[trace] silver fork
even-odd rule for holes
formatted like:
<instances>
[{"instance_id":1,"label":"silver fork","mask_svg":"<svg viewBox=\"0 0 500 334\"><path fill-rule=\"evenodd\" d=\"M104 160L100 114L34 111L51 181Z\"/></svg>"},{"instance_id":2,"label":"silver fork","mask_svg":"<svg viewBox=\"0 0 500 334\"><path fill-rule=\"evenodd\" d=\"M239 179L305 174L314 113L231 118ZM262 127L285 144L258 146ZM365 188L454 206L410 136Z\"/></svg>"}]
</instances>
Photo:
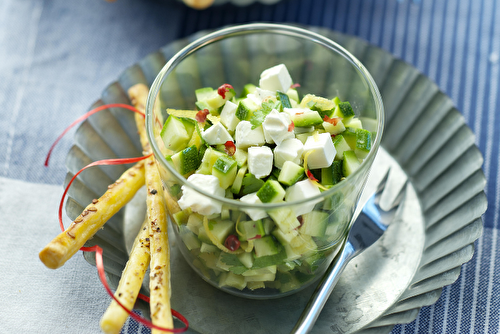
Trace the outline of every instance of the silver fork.
<instances>
[{"instance_id":1,"label":"silver fork","mask_svg":"<svg viewBox=\"0 0 500 334\"><path fill-rule=\"evenodd\" d=\"M392 202L381 207L380 203L383 191L389 177L390 169L385 175L373 194L364 202L358 203L362 205L361 211L355 213L353 218L354 222L350 230L344 246L331 263L308 302L291 333L298 334L304 334L309 332L314 325L320 313L339 279L341 274L351 259L356 256L377 241L383 234L386 230L389 224L394 218L398 207L404 195L403 190L405 186L398 187L397 197L392 194Z\"/></svg>"}]
</instances>

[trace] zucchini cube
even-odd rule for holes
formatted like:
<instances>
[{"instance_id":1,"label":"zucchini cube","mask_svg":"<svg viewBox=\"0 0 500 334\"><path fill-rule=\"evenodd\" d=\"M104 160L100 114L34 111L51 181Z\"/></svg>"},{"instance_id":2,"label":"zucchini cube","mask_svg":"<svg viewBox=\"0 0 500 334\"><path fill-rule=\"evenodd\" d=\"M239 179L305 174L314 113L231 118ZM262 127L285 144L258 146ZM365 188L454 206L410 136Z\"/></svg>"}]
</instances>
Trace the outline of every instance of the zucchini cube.
<instances>
[{"instance_id":1,"label":"zucchini cube","mask_svg":"<svg viewBox=\"0 0 500 334\"><path fill-rule=\"evenodd\" d=\"M233 159L226 155L222 155L214 162L212 169L212 175L216 176L219 180L219 185L220 183L221 188L226 189L231 186L236 177L237 171L237 162Z\"/></svg>"}]
</instances>

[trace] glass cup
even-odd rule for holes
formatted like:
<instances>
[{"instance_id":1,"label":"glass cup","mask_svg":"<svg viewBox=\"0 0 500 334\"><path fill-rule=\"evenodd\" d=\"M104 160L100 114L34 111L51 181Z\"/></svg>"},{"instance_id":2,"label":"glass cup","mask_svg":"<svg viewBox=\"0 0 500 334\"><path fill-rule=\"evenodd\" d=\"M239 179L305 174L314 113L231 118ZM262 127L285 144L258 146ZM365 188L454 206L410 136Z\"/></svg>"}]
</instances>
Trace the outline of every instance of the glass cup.
<instances>
[{"instance_id":1,"label":"glass cup","mask_svg":"<svg viewBox=\"0 0 500 334\"><path fill-rule=\"evenodd\" d=\"M146 117L147 131L164 187L170 216L181 252L194 271L210 284L234 295L257 299L277 298L297 292L311 284L323 274L345 240L356 206L380 143L384 121L383 105L380 94L372 78L363 65L345 49L329 39L308 30L293 26L259 23L229 27L206 35L188 45L171 58L158 74L151 88L146 105ZM161 134L163 125L171 113L179 114L179 110L197 110L195 90L205 87L217 88L227 83L239 94L249 82L258 86L260 75L264 70L279 64L285 64L294 82L300 85L297 89L300 96L311 94L329 99L338 98L342 101L349 101L362 126L371 133L371 149L354 172L333 186L321 188L319 193L311 197L274 203L249 204L238 199L241 193L233 194L230 187L218 195L204 190L202 184L188 181L173 161L174 152L165 147ZM248 181L245 185L248 192L257 190L262 184ZM178 202L184 197L192 206L182 209ZM194 116L195 112L188 111L180 114Z\"/></svg>"}]
</instances>

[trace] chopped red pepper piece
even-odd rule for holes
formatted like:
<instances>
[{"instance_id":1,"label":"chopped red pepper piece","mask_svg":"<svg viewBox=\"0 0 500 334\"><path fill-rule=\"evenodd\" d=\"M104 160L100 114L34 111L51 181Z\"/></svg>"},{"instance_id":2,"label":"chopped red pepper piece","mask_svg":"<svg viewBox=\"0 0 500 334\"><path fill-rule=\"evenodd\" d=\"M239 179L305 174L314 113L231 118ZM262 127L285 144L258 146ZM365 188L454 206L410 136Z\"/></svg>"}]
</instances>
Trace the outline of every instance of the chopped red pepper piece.
<instances>
[{"instance_id":1,"label":"chopped red pepper piece","mask_svg":"<svg viewBox=\"0 0 500 334\"><path fill-rule=\"evenodd\" d=\"M233 141L226 141L225 146L225 151L229 156L233 156L236 150L236 147Z\"/></svg>"},{"instance_id":2,"label":"chopped red pepper piece","mask_svg":"<svg viewBox=\"0 0 500 334\"><path fill-rule=\"evenodd\" d=\"M288 132L292 132L294 130L295 126L293 121L289 124L288 128Z\"/></svg>"},{"instance_id":3,"label":"chopped red pepper piece","mask_svg":"<svg viewBox=\"0 0 500 334\"><path fill-rule=\"evenodd\" d=\"M293 84L289 87L293 89L300 87L301 85L298 83L294 83L296 84Z\"/></svg>"},{"instance_id":4,"label":"chopped red pepper piece","mask_svg":"<svg viewBox=\"0 0 500 334\"><path fill-rule=\"evenodd\" d=\"M312 181L318 182L318 181L314 176L310 170L307 170L306 175L307 173L308 178Z\"/></svg>"},{"instance_id":5,"label":"chopped red pepper piece","mask_svg":"<svg viewBox=\"0 0 500 334\"><path fill-rule=\"evenodd\" d=\"M337 124L340 120L340 118L339 117L335 117L331 118L329 116L325 115L323 119L324 121L334 125L338 125Z\"/></svg>"},{"instance_id":6,"label":"chopped red pepper piece","mask_svg":"<svg viewBox=\"0 0 500 334\"><path fill-rule=\"evenodd\" d=\"M240 246L240 242L237 236L235 235L229 235L226 239L223 245L231 251L234 251L238 249Z\"/></svg>"},{"instance_id":7,"label":"chopped red pepper piece","mask_svg":"<svg viewBox=\"0 0 500 334\"><path fill-rule=\"evenodd\" d=\"M198 112L195 117L198 123L204 123L206 120L208 113L209 115L209 111L208 109L204 109L199 111Z\"/></svg>"},{"instance_id":8,"label":"chopped red pepper piece","mask_svg":"<svg viewBox=\"0 0 500 334\"><path fill-rule=\"evenodd\" d=\"M303 216L301 215L302 216L298 216L297 219L298 220L300 225L299 226L298 228L302 227L303 223Z\"/></svg>"},{"instance_id":9,"label":"chopped red pepper piece","mask_svg":"<svg viewBox=\"0 0 500 334\"><path fill-rule=\"evenodd\" d=\"M223 99L227 98L225 96L228 91L234 88L229 84L222 84L218 89L218 93Z\"/></svg>"},{"instance_id":10,"label":"chopped red pepper piece","mask_svg":"<svg viewBox=\"0 0 500 334\"><path fill-rule=\"evenodd\" d=\"M248 238L248 240L261 239L262 237L260 234L258 235L254 236L256 237Z\"/></svg>"}]
</instances>

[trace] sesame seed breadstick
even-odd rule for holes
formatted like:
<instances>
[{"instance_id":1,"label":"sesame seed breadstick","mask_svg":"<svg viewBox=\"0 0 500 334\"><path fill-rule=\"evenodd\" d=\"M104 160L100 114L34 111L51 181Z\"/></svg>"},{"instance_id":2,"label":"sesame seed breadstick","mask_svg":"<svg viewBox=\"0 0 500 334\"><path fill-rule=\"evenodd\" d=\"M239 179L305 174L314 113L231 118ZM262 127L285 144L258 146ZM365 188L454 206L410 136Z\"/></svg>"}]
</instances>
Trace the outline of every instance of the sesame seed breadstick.
<instances>
[{"instance_id":1,"label":"sesame seed breadstick","mask_svg":"<svg viewBox=\"0 0 500 334\"><path fill-rule=\"evenodd\" d=\"M212 5L214 1L215 0L183 0L184 3L188 6L198 10L205 9Z\"/></svg>"},{"instance_id":2,"label":"sesame seed breadstick","mask_svg":"<svg viewBox=\"0 0 500 334\"><path fill-rule=\"evenodd\" d=\"M119 284L114 295L127 309L132 310L142 285L143 279L150 262L149 235L149 230L148 221L146 218L135 240L128 260L125 268L122 273ZM129 314L113 299L108 308L102 317L100 323L102 331L107 334L119 334Z\"/></svg>"},{"instance_id":3,"label":"sesame seed breadstick","mask_svg":"<svg viewBox=\"0 0 500 334\"><path fill-rule=\"evenodd\" d=\"M145 181L147 189L147 212L149 224L150 242L150 254L151 258L150 267L150 302L151 318L154 325L167 328L173 328L173 321L170 304L170 252L168 240L166 202L158 169L153 156L146 160L145 171ZM134 106L141 111L145 111L145 103L148 93L148 88L144 85L135 85L129 89L128 93ZM135 119L144 153L147 154L151 152L151 148L146 135L144 118L137 114ZM162 332L152 328L152 334Z\"/></svg>"},{"instance_id":4,"label":"sesame seed breadstick","mask_svg":"<svg viewBox=\"0 0 500 334\"><path fill-rule=\"evenodd\" d=\"M40 260L50 269L56 269L60 267L78 251L105 223L127 203L131 200L137 191L144 185L145 179L145 173L144 162L140 161L123 173L116 182L108 186L108 190L98 199L94 199L84 210L71 224L67 229L56 237L40 251L39 256Z\"/></svg>"}]
</instances>

